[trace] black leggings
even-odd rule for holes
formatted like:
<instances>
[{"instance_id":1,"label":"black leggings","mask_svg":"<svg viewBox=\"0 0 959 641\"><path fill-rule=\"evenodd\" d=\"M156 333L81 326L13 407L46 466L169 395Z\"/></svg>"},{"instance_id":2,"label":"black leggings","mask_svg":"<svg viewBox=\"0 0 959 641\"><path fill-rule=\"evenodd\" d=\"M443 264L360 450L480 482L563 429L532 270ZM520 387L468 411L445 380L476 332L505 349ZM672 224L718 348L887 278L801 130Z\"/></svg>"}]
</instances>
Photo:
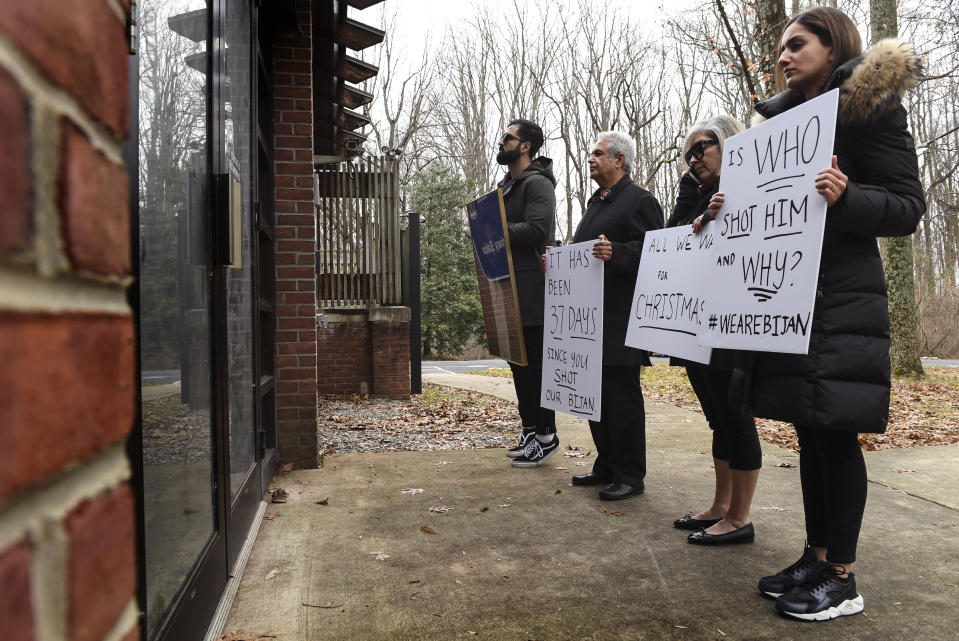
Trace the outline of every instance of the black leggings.
<instances>
[{"instance_id":1,"label":"black leggings","mask_svg":"<svg viewBox=\"0 0 959 641\"><path fill-rule=\"evenodd\" d=\"M807 544L827 548L827 561L835 563L854 563L856 556L856 550L867 494L867 481L866 468L857 433L796 425L796 430L800 448L800 475L805 515Z\"/></svg>"},{"instance_id":2,"label":"black leggings","mask_svg":"<svg viewBox=\"0 0 959 641\"><path fill-rule=\"evenodd\" d=\"M687 375L713 433L712 456L716 459L728 462L731 470L759 470L762 465L762 452L751 408L745 407L733 408L728 401L731 371L710 369L702 366L687 365Z\"/></svg>"}]
</instances>

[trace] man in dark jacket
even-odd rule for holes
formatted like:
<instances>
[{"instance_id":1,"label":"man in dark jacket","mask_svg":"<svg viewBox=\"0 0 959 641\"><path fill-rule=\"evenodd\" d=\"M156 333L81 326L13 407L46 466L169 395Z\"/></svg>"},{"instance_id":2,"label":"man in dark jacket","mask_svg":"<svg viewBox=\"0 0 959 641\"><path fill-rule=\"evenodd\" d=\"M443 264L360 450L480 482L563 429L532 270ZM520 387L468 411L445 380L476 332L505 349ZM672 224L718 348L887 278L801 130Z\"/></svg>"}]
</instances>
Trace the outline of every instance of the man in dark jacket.
<instances>
[{"instance_id":1,"label":"man in dark jacket","mask_svg":"<svg viewBox=\"0 0 959 641\"><path fill-rule=\"evenodd\" d=\"M503 191L511 253L519 302L528 366L521 366L510 363L522 426L516 446L507 452L515 468L538 467L559 448L554 411L540 407L542 367L544 300L545 277L539 263L548 240L555 235L555 179L551 170L552 161L545 157L533 157L545 141L541 128L530 120L516 119L509 123L506 131L498 142L497 163L507 166L508 172L498 185Z\"/></svg>"},{"instance_id":2,"label":"man in dark jacket","mask_svg":"<svg viewBox=\"0 0 959 641\"><path fill-rule=\"evenodd\" d=\"M641 366L650 364L646 352L625 346L627 323L646 231L663 228L664 216L660 205L651 193L632 182L629 175L634 162L635 148L632 139L620 132L601 132L589 158L590 176L600 186L587 203L587 207L574 235L573 243L597 239L592 254L604 262L604 312L601 408L602 421L589 423L597 454L591 473L572 476L573 485L606 485L598 494L604 500L624 499L643 492L646 468L645 421L644 402L639 380Z\"/></svg>"}]
</instances>

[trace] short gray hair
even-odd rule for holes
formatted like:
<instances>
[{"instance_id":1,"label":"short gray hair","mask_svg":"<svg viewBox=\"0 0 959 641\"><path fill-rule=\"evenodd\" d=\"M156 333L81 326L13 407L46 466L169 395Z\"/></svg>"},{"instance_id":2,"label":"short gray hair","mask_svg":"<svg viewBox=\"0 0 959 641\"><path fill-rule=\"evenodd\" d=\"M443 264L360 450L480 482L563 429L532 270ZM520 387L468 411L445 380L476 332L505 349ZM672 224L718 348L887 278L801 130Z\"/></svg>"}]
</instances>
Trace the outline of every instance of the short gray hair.
<instances>
[{"instance_id":1,"label":"short gray hair","mask_svg":"<svg viewBox=\"0 0 959 641\"><path fill-rule=\"evenodd\" d=\"M635 161L635 143L627 134L615 131L603 131L598 134L595 142L608 141L607 152L613 160L619 154L624 155L624 169L627 174L631 174Z\"/></svg>"},{"instance_id":2,"label":"short gray hair","mask_svg":"<svg viewBox=\"0 0 959 641\"><path fill-rule=\"evenodd\" d=\"M725 114L721 114L694 123L688 132L682 146L681 157L685 157L685 155L691 147L695 138L701 135L706 135L717 142L721 153L726 139L744 131L744 125L734 118Z\"/></svg>"}]
</instances>

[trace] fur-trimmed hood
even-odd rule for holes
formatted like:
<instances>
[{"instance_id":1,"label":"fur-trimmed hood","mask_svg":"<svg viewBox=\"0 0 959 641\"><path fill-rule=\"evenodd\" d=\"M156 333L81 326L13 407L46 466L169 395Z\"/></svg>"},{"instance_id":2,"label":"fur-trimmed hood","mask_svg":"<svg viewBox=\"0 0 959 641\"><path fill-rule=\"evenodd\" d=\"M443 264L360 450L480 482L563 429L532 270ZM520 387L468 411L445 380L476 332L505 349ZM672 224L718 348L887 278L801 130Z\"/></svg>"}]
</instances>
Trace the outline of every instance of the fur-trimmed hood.
<instances>
[{"instance_id":1,"label":"fur-trimmed hood","mask_svg":"<svg viewBox=\"0 0 959 641\"><path fill-rule=\"evenodd\" d=\"M840 87L838 122L843 125L863 125L884 115L898 106L907 91L915 86L921 76L921 64L912 47L895 39L887 39L879 42L869 49L863 57L848 60L835 70L824 87L824 92ZM768 118L773 117L805 101L805 97L797 91L787 90L767 100L759 102L754 106L756 113L750 122L754 126Z\"/></svg>"}]
</instances>

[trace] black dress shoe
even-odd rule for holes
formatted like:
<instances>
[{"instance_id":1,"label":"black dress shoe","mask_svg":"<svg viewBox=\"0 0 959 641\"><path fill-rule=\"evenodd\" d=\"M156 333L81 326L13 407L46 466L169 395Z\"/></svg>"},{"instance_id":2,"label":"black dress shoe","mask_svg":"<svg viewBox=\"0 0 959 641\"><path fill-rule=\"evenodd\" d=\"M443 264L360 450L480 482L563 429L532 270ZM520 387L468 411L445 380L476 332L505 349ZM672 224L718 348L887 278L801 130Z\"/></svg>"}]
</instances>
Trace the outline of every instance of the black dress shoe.
<instances>
[{"instance_id":1,"label":"black dress shoe","mask_svg":"<svg viewBox=\"0 0 959 641\"><path fill-rule=\"evenodd\" d=\"M607 487L599 491L599 497L604 500L619 500L624 499L644 493L644 485L642 482L636 486L623 483L612 483Z\"/></svg>"},{"instance_id":2,"label":"black dress shoe","mask_svg":"<svg viewBox=\"0 0 959 641\"><path fill-rule=\"evenodd\" d=\"M604 478L592 472L589 473L576 475L572 476L571 482L575 486L607 485L611 482L608 478Z\"/></svg>"},{"instance_id":3,"label":"black dress shoe","mask_svg":"<svg viewBox=\"0 0 959 641\"><path fill-rule=\"evenodd\" d=\"M717 546L733 544L754 543L755 532L752 523L747 524L747 525L727 533L715 535L706 533L705 529L701 529L689 535L687 540L690 544Z\"/></svg>"},{"instance_id":4,"label":"black dress shoe","mask_svg":"<svg viewBox=\"0 0 959 641\"><path fill-rule=\"evenodd\" d=\"M693 531L710 527L722 519L695 519L691 513L673 522L674 528Z\"/></svg>"}]
</instances>

